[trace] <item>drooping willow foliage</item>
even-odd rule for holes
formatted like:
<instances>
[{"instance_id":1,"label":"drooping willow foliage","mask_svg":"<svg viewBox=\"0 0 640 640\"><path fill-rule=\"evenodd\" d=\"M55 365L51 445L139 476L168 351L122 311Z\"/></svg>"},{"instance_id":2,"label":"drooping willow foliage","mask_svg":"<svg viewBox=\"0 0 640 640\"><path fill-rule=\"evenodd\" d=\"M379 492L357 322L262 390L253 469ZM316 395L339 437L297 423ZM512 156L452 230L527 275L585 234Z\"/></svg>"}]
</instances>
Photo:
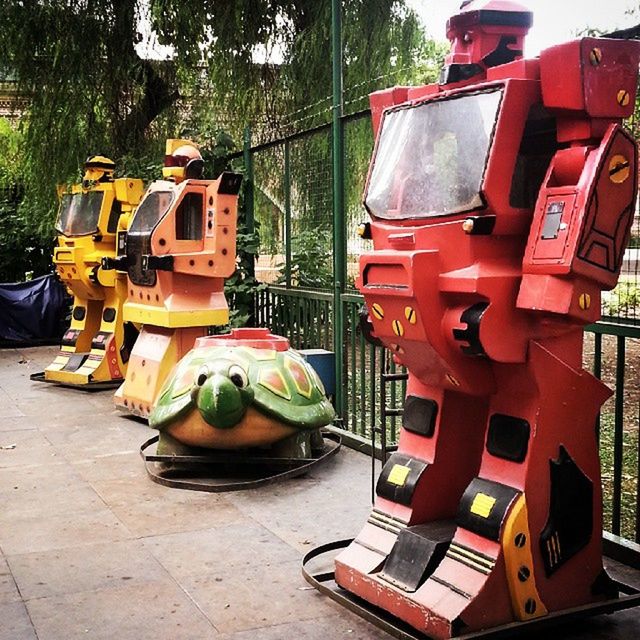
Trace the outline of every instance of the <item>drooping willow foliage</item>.
<instances>
[{"instance_id":1,"label":"drooping willow foliage","mask_svg":"<svg viewBox=\"0 0 640 640\"><path fill-rule=\"evenodd\" d=\"M39 229L43 236L51 235L56 183L77 179L80 166L89 153L109 154L121 167L151 177L161 157L166 136L192 135L202 142L216 139L223 128L237 141L244 124L252 123L261 139L330 119L331 67L331 0L203 0L179 3L172 0L4 0L0 5L0 71L7 70L18 80L18 92L29 97L29 107L21 122L20 180L23 197L20 210L27 224ZM345 88L355 87L351 96L358 99L373 88L414 79L421 80L439 52L425 40L414 15L404 5L404 0L351 0L343 2ZM169 55L150 55L142 44L155 38Z\"/></svg>"}]
</instances>

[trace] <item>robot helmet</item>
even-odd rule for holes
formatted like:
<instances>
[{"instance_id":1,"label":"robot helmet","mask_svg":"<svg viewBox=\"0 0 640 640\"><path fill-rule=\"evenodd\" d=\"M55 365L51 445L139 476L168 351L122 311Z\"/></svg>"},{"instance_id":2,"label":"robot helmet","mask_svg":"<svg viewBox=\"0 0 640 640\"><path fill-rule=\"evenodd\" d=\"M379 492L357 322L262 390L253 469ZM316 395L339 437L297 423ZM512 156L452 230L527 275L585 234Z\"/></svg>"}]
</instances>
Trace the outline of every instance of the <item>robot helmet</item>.
<instances>
[{"instance_id":1,"label":"robot helmet","mask_svg":"<svg viewBox=\"0 0 640 640\"><path fill-rule=\"evenodd\" d=\"M84 164L84 174L82 182L82 186L86 189L99 182L108 182L113 180L113 176L115 169L115 163L110 159L101 155L92 155L87 158Z\"/></svg>"},{"instance_id":2,"label":"robot helmet","mask_svg":"<svg viewBox=\"0 0 640 640\"><path fill-rule=\"evenodd\" d=\"M451 43L451 49L445 60L445 65L442 70L440 84L450 84L468 80L484 73L488 68L508 63L522 57L523 53L524 38L532 25L533 15L523 4L509 0L464 0L458 13L450 18L447 23L447 37Z\"/></svg>"},{"instance_id":3,"label":"robot helmet","mask_svg":"<svg viewBox=\"0 0 640 640\"><path fill-rule=\"evenodd\" d=\"M185 179L197 179L201 177L204 169L204 162L200 153L196 145L192 142L188 140L183 140L172 139L167 140L166 153L164 161L163 174L164 178L180 182Z\"/></svg>"}]
</instances>

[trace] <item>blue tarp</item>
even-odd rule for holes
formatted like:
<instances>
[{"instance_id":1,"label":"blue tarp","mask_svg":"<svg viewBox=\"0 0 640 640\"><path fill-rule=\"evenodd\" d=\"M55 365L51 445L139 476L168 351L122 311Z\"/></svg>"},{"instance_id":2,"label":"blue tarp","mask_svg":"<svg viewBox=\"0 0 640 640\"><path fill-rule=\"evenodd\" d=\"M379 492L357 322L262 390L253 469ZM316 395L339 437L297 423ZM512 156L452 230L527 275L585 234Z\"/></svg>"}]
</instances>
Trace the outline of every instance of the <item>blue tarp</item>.
<instances>
[{"instance_id":1,"label":"blue tarp","mask_svg":"<svg viewBox=\"0 0 640 640\"><path fill-rule=\"evenodd\" d=\"M46 275L24 283L0 284L0 342L31 344L58 341L64 328L64 321L69 309L70 300L62 284L52 275Z\"/></svg>"}]
</instances>

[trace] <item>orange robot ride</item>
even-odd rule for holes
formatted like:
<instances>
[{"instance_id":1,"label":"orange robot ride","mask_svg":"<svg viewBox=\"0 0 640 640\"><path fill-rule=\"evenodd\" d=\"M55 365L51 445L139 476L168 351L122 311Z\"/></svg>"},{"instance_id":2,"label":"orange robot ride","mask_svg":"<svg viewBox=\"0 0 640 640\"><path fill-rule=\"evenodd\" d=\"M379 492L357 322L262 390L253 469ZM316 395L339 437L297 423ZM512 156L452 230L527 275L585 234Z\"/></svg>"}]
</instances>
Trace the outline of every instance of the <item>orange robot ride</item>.
<instances>
[{"instance_id":1,"label":"orange robot ride","mask_svg":"<svg viewBox=\"0 0 640 640\"><path fill-rule=\"evenodd\" d=\"M242 176L228 172L223 173L215 180L201 179L204 163L196 146L188 140L168 140L163 173L164 180L152 182L136 211L125 237L119 238L118 246L121 254L110 266L128 273L128 297L124 307L124 319L142 326L140 334L132 350L127 374L114 399L117 407L146 419L154 405L163 382L175 365L193 346L197 338L207 335L210 325L227 325L229 316L223 289L224 280L235 271L237 199Z\"/></svg>"}]
</instances>

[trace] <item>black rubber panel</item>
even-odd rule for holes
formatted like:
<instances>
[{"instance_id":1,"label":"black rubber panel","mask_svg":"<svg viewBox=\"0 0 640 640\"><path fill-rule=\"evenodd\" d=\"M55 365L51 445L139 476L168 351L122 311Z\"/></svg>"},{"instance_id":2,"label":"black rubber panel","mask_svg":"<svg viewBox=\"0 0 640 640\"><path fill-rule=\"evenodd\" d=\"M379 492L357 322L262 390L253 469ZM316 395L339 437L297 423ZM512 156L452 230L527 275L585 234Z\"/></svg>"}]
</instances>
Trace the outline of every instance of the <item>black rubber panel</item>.
<instances>
[{"instance_id":1,"label":"black rubber panel","mask_svg":"<svg viewBox=\"0 0 640 640\"><path fill-rule=\"evenodd\" d=\"M108 170L115 170L115 162L110 162L94 161L90 160L91 156L90 156L85 163L85 168L98 168ZM99 153L95 155L100 155Z\"/></svg>"},{"instance_id":2,"label":"black rubber panel","mask_svg":"<svg viewBox=\"0 0 640 640\"><path fill-rule=\"evenodd\" d=\"M522 56L523 52L522 50L512 49L510 47L516 44L517 40L515 36L502 36L496 49L483 58L483 63L488 67L494 67L509 63Z\"/></svg>"},{"instance_id":3,"label":"black rubber panel","mask_svg":"<svg viewBox=\"0 0 640 640\"><path fill-rule=\"evenodd\" d=\"M61 342L61 346L75 346L79 336L81 332L78 330L70 330L72 329L66 331Z\"/></svg>"},{"instance_id":4,"label":"black rubber panel","mask_svg":"<svg viewBox=\"0 0 640 640\"><path fill-rule=\"evenodd\" d=\"M480 340L480 324L483 316L490 304L482 302L467 308L461 315L460 322L467 325L467 329L453 329L453 336L455 340L468 343L461 345L461 351L467 355L474 356L482 356L487 355Z\"/></svg>"},{"instance_id":5,"label":"black rubber panel","mask_svg":"<svg viewBox=\"0 0 640 640\"><path fill-rule=\"evenodd\" d=\"M80 368L83 365L89 354L90 353L77 353L70 356L68 361L62 369L64 371L73 372Z\"/></svg>"},{"instance_id":6,"label":"black rubber panel","mask_svg":"<svg viewBox=\"0 0 640 640\"><path fill-rule=\"evenodd\" d=\"M457 64L457 63L442 67L439 82L441 84L449 84L467 80L484 72L483 67L477 64Z\"/></svg>"},{"instance_id":7,"label":"black rubber panel","mask_svg":"<svg viewBox=\"0 0 640 640\"><path fill-rule=\"evenodd\" d=\"M130 357L131 352L139 334L138 330L133 323L127 321L124 325L124 336L123 343L120 348L120 355L123 363L127 363Z\"/></svg>"},{"instance_id":8,"label":"black rubber panel","mask_svg":"<svg viewBox=\"0 0 640 640\"><path fill-rule=\"evenodd\" d=\"M107 225L107 232L111 234L116 234L117 230L119 219L122 214L122 206L120 201L114 199L111 209Z\"/></svg>"},{"instance_id":9,"label":"black rubber panel","mask_svg":"<svg viewBox=\"0 0 640 640\"><path fill-rule=\"evenodd\" d=\"M527 454L530 435L530 425L526 420L512 416L501 414L493 414L490 419L489 424L486 447L488 452L494 456L515 462L522 463L525 459Z\"/></svg>"},{"instance_id":10,"label":"black rubber panel","mask_svg":"<svg viewBox=\"0 0 640 640\"><path fill-rule=\"evenodd\" d=\"M433 400L410 395L406 399L404 408L403 421L403 427L410 432L429 437L433 436L435 429L436 421L438 410L438 404Z\"/></svg>"},{"instance_id":11,"label":"black rubber panel","mask_svg":"<svg viewBox=\"0 0 640 640\"><path fill-rule=\"evenodd\" d=\"M188 161L185 167L185 179L199 179L202 177L204 169L204 161L199 158L195 158Z\"/></svg>"},{"instance_id":12,"label":"black rubber panel","mask_svg":"<svg viewBox=\"0 0 640 640\"><path fill-rule=\"evenodd\" d=\"M559 459L550 460L550 513L540 539L540 546L546 573L550 576L588 544L593 532L593 485L591 481L576 464L564 447L560 445Z\"/></svg>"},{"instance_id":13,"label":"black rubber panel","mask_svg":"<svg viewBox=\"0 0 640 640\"><path fill-rule=\"evenodd\" d=\"M512 487L499 483L479 478L475 478L466 489L460 502L456 521L459 526L484 537L499 542L501 528L508 510L514 499L521 493ZM496 500L486 517L472 512L471 509L478 492Z\"/></svg>"},{"instance_id":14,"label":"black rubber panel","mask_svg":"<svg viewBox=\"0 0 640 640\"><path fill-rule=\"evenodd\" d=\"M218 191L219 194L238 195L242 181L242 175L240 174L229 172L224 172L221 176Z\"/></svg>"},{"instance_id":15,"label":"black rubber panel","mask_svg":"<svg viewBox=\"0 0 640 640\"><path fill-rule=\"evenodd\" d=\"M76 306L73 310L73 318L77 321L83 321L86 316L86 308L82 306Z\"/></svg>"},{"instance_id":16,"label":"black rubber panel","mask_svg":"<svg viewBox=\"0 0 640 640\"><path fill-rule=\"evenodd\" d=\"M491 235L494 229L496 221L496 215L487 215L485 216L473 216L467 219L473 221L473 227L469 235Z\"/></svg>"},{"instance_id":17,"label":"black rubber panel","mask_svg":"<svg viewBox=\"0 0 640 640\"><path fill-rule=\"evenodd\" d=\"M110 332L99 331L95 336L92 341L91 345L92 349L106 350L106 345L109 338L113 334ZM102 340L98 340L99 336L102 336Z\"/></svg>"},{"instance_id":18,"label":"black rubber panel","mask_svg":"<svg viewBox=\"0 0 640 640\"><path fill-rule=\"evenodd\" d=\"M381 572L380 577L404 591L415 592L435 570L444 557L456 530L455 522L451 520L444 520L405 528L401 531Z\"/></svg>"},{"instance_id":19,"label":"black rubber panel","mask_svg":"<svg viewBox=\"0 0 640 640\"><path fill-rule=\"evenodd\" d=\"M428 463L395 451L384 465L376 486L376 495L406 506L410 506L415 488L422 474L428 468ZM396 465L408 467L409 471L402 484L397 484L389 480L391 474Z\"/></svg>"},{"instance_id":20,"label":"black rubber panel","mask_svg":"<svg viewBox=\"0 0 640 640\"><path fill-rule=\"evenodd\" d=\"M153 270L143 269L142 264L142 256L151 254L151 239L152 231L138 233L127 233L126 239L127 263L127 270L129 278L133 284L140 286L155 286L157 279L157 273Z\"/></svg>"},{"instance_id":21,"label":"black rubber panel","mask_svg":"<svg viewBox=\"0 0 640 640\"><path fill-rule=\"evenodd\" d=\"M361 306L358 312L359 320L359 327L363 336L368 343L378 347L384 347L384 345L380 339L375 336L374 328L372 323L367 305L366 304Z\"/></svg>"},{"instance_id":22,"label":"black rubber panel","mask_svg":"<svg viewBox=\"0 0 640 640\"><path fill-rule=\"evenodd\" d=\"M510 11L488 10L479 10L479 23L485 25L508 26L530 28L533 24L533 13L528 11L522 11L516 12Z\"/></svg>"},{"instance_id":23,"label":"black rubber panel","mask_svg":"<svg viewBox=\"0 0 640 640\"><path fill-rule=\"evenodd\" d=\"M108 307L104 309L102 318L104 322L110 323L114 321L116 317L116 310L113 308Z\"/></svg>"}]
</instances>

